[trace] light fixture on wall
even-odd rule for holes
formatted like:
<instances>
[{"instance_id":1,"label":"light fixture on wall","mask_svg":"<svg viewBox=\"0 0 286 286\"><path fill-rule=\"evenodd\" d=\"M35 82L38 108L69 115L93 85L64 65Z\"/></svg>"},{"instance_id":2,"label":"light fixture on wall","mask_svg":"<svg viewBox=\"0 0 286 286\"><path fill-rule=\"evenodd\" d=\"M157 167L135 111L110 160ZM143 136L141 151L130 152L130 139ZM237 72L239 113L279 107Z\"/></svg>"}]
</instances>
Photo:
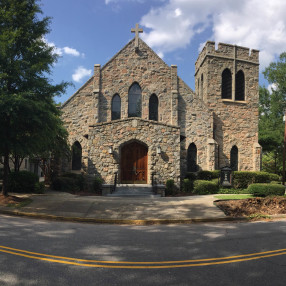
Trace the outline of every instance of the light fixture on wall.
<instances>
[{"instance_id":1,"label":"light fixture on wall","mask_svg":"<svg viewBox=\"0 0 286 286\"><path fill-rule=\"evenodd\" d=\"M161 147L159 146L157 146L157 154L161 154Z\"/></svg>"},{"instance_id":2,"label":"light fixture on wall","mask_svg":"<svg viewBox=\"0 0 286 286\"><path fill-rule=\"evenodd\" d=\"M108 151L109 154L113 154L113 147L111 146L109 146Z\"/></svg>"}]
</instances>

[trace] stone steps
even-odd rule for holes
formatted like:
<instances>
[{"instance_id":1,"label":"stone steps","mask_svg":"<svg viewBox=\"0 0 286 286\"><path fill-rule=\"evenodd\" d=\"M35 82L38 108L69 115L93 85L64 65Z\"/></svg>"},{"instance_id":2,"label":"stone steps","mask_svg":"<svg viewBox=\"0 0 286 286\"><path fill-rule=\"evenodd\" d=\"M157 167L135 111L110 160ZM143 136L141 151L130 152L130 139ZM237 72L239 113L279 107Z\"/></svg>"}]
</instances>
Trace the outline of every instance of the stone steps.
<instances>
[{"instance_id":1,"label":"stone steps","mask_svg":"<svg viewBox=\"0 0 286 286\"><path fill-rule=\"evenodd\" d=\"M152 187L153 186L144 184L145 185L133 184L119 184L121 185L117 185L116 188L115 192L111 194L108 194L108 196L117 197L135 197L133 196L140 197L156 197L161 195L155 195L152 190Z\"/></svg>"}]
</instances>

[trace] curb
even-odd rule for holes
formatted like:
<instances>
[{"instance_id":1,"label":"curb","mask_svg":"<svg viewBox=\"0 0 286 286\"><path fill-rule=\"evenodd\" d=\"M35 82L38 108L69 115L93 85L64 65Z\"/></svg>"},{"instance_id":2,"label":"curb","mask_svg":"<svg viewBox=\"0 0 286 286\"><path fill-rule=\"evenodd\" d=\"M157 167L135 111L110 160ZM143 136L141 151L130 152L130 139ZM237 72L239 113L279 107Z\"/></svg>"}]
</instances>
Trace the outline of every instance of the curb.
<instances>
[{"instance_id":1,"label":"curb","mask_svg":"<svg viewBox=\"0 0 286 286\"><path fill-rule=\"evenodd\" d=\"M5 210L1 209L0 212L2 214L25 217L42 219L51 220L73 222L81 222L99 224L108 224L141 225L152 225L175 224L187 224L207 222L216 222L239 221L248 221L249 219L245 217L241 217L235 218L231 217L215 218L204 218L182 219L148 219L144 220L132 219L98 219L94 218L72 217L68 217L52 215L40 213L26 212Z\"/></svg>"}]
</instances>

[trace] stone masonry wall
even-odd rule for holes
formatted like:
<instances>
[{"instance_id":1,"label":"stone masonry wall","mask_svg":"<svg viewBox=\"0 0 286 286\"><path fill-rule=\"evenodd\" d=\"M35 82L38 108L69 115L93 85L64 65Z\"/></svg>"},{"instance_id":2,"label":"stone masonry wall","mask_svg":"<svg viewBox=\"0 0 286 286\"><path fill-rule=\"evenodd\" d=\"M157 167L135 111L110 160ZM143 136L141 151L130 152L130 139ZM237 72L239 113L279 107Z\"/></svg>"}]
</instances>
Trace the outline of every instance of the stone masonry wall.
<instances>
[{"instance_id":1,"label":"stone masonry wall","mask_svg":"<svg viewBox=\"0 0 286 286\"><path fill-rule=\"evenodd\" d=\"M238 170L260 170L260 162L259 158L261 152L257 151L258 137L258 105L259 95L258 76L259 72L258 51L252 50L250 54L249 49L226 44L219 44L216 51L214 42L207 42L196 63L196 93L199 94L204 101L214 113L214 140L218 143L219 151L219 168L230 164L230 153L232 146L236 145L238 148ZM233 80L232 87L232 100L221 99L221 74L226 67L231 71ZM234 95L235 91L235 74L240 70L244 71L245 81L245 101L235 101ZM203 89L199 84L202 74L204 78Z\"/></svg>"},{"instance_id":2,"label":"stone masonry wall","mask_svg":"<svg viewBox=\"0 0 286 286\"><path fill-rule=\"evenodd\" d=\"M119 172L119 183L121 172L120 168L121 152L122 146L135 140L142 143L148 147L148 158L147 183L151 185L151 176L152 172L156 172L158 182L165 183L167 179L174 179L177 185L179 183L180 175L180 131L179 127L173 126L152 121L134 118L118 120L106 123L100 123L90 127L89 146L89 174L101 176L105 183L113 183L114 177L114 172ZM157 145L161 147L162 153L157 155L156 149ZM108 153L108 146L113 146L113 155Z\"/></svg>"}]
</instances>

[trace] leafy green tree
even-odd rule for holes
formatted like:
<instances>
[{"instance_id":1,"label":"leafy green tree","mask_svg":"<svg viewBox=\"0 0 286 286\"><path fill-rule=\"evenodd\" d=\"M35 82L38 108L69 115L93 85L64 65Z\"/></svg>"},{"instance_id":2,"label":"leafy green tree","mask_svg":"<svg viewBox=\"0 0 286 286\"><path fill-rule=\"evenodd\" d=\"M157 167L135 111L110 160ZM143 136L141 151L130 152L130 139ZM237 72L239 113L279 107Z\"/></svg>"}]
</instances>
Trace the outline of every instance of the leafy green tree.
<instances>
[{"instance_id":1,"label":"leafy green tree","mask_svg":"<svg viewBox=\"0 0 286 286\"><path fill-rule=\"evenodd\" d=\"M263 148L263 166L265 170L277 173L281 172L282 168L282 157L284 137L284 130L285 126L283 120L284 110L286 106L285 102L286 88L286 53L282 53L277 62L273 62L265 69L264 74L265 78L275 87L270 93L265 87L260 87L259 96L260 96L259 103L259 142Z\"/></svg>"},{"instance_id":2,"label":"leafy green tree","mask_svg":"<svg viewBox=\"0 0 286 286\"><path fill-rule=\"evenodd\" d=\"M53 48L48 45L43 37L49 32L50 17L40 17L42 13L37 0L0 0L0 7L0 123L0 152L3 156L4 170L2 194L7 196L7 183L9 168L9 156L13 155L21 157L49 151L53 146L56 139L59 135L59 131L62 127L62 123L59 117L60 111L55 104L53 98L63 93L68 84L64 82L55 85L51 83L48 77L51 73L52 66L57 60L58 56L53 52Z\"/></svg>"}]
</instances>

